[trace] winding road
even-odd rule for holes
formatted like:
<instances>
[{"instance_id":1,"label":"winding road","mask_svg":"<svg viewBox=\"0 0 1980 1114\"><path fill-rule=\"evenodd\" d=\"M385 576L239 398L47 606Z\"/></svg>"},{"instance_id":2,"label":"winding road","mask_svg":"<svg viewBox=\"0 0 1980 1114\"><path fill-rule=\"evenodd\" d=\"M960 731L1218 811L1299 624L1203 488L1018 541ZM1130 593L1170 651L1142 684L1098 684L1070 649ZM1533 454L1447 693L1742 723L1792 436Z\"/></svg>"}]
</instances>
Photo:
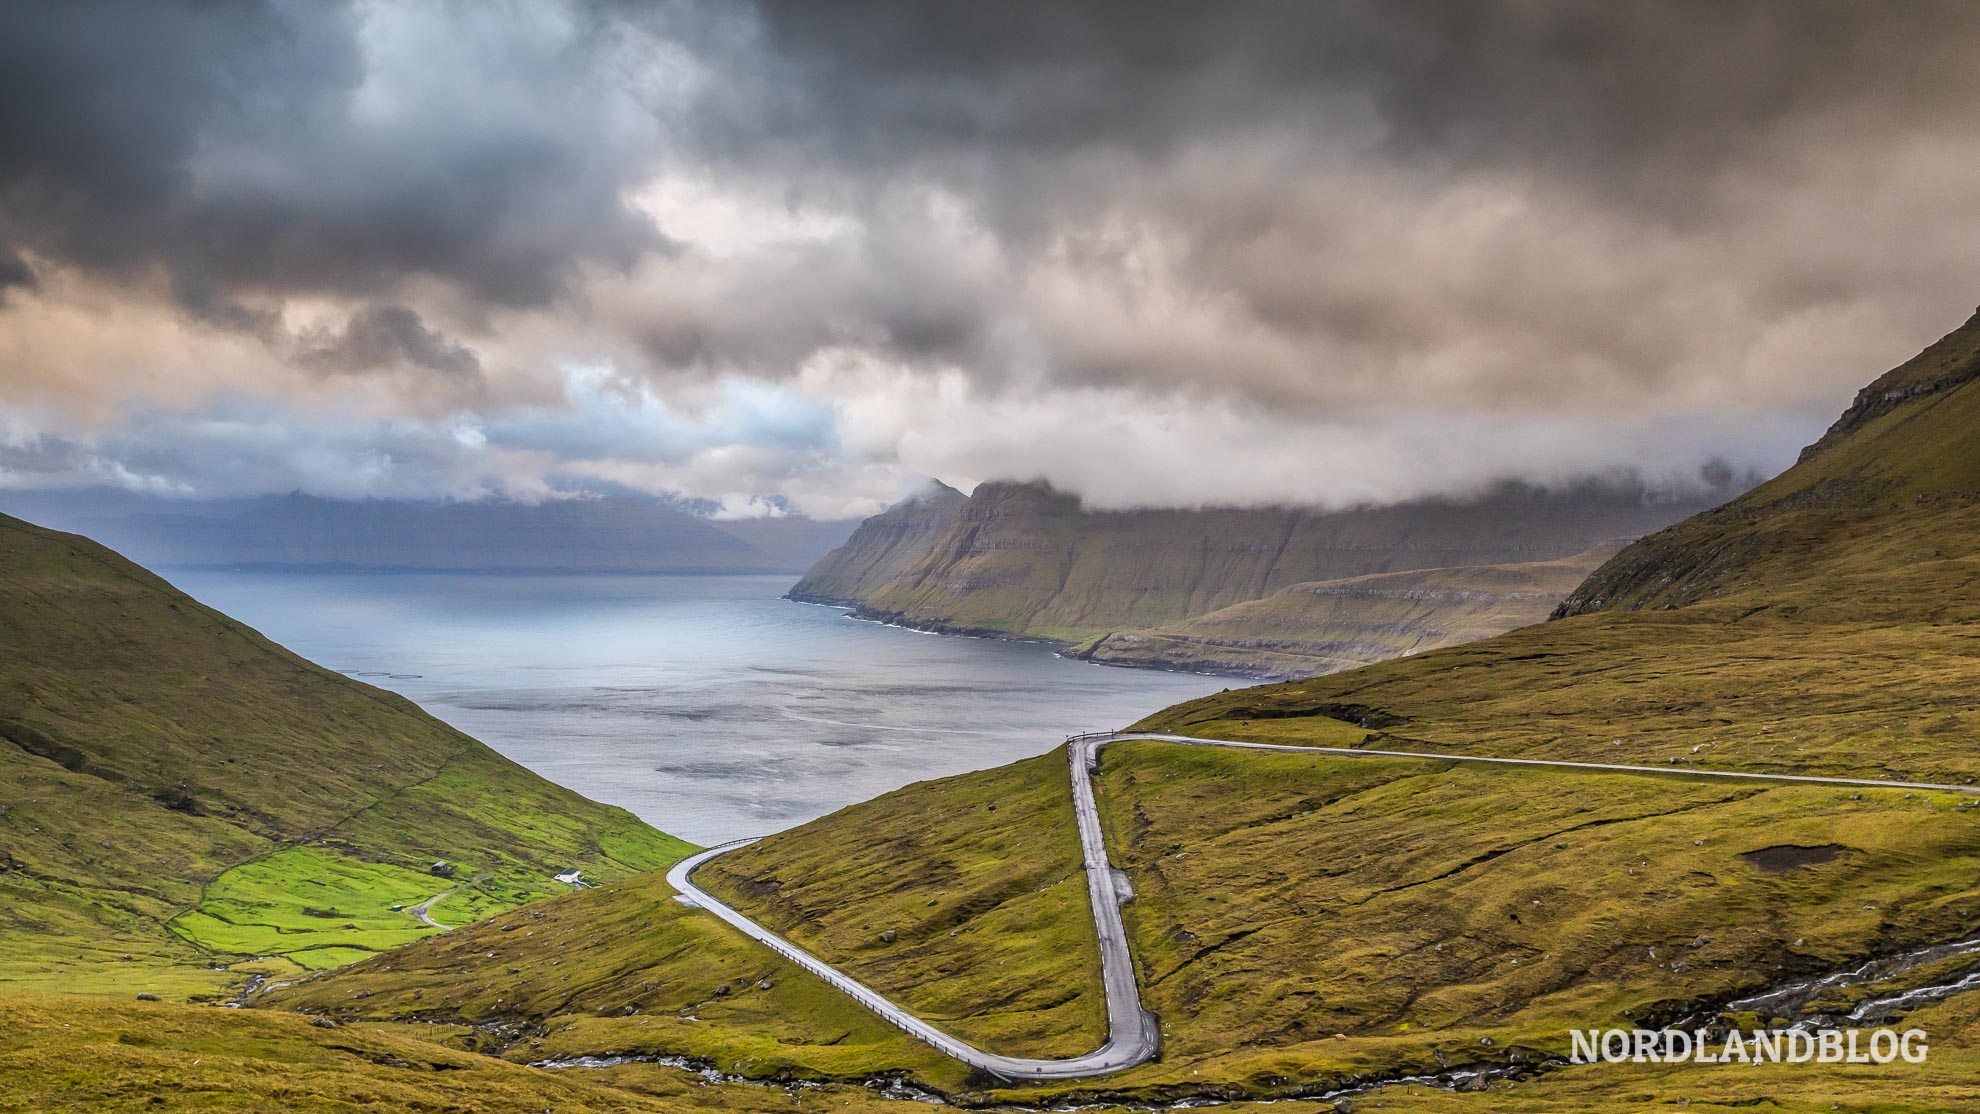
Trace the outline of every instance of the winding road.
<instances>
[{"instance_id":1,"label":"winding road","mask_svg":"<svg viewBox=\"0 0 1980 1114\"><path fill-rule=\"evenodd\" d=\"M1717 778L1894 789L1931 790L1980 795L1980 786L1730 771L1678 766L1651 766L1495 757L1427 752L1320 747L1213 739L1159 733L1109 732L1071 736L1067 741L1074 804L1092 910L1101 953L1109 1036L1104 1046L1082 1056L1053 1060L1007 1057L976 1048L916 1016L897 1003L757 923L694 885L691 877L699 867L721 855L758 841L752 837L707 849L677 863L666 876L685 904L702 908L845 993L887 1022L955 1059L1009 1081L1064 1080L1117 1072L1152 1059L1158 1049L1158 1023L1141 1003L1120 908L1133 895L1125 874L1109 862L1091 779L1102 748L1112 742L1157 741L1182 745L1311 754L1335 758L1379 758L1551 768L1658 776Z\"/></svg>"},{"instance_id":2,"label":"winding road","mask_svg":"<svg viewBox=\"0 0 1980 1114\"><path fill-rule=\"evenodd\" d=\"M429 915L429 911L432 906L454 892L450 890L437 895L415 906L410 907L407 911L421 921L444 932L451 931L451 927L437 921Z\"/></svg>"}]
</instances>

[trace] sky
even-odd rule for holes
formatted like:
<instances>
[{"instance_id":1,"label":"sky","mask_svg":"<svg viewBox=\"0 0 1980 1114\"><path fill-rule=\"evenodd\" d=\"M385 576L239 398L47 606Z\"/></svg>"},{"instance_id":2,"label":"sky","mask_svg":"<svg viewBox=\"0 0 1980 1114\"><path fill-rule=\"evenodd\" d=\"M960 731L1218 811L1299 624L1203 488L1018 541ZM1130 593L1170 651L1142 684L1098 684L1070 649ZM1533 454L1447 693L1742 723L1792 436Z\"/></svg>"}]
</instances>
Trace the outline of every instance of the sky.
<instances>
[{"instance_id":1,"label":"sky","mask_svg":"<svg viewBox=\"0 0 1980 1114\"><path fill-rule=\"evenodd\" d=\"M190 499L297 490L338 497L537 499L610 489L682 494L736 514L868 515L925 480L1044 479L1099 506L1347 505L1624 474L1676 488L1709 473L1779 470L1871 379L1968 318L1980 292L1980 4L1903 2L1444 3L1406 0L1264 3L422 3L103 2L0 5L0 488L112 487Z\"/></svg>"}]
</instances>

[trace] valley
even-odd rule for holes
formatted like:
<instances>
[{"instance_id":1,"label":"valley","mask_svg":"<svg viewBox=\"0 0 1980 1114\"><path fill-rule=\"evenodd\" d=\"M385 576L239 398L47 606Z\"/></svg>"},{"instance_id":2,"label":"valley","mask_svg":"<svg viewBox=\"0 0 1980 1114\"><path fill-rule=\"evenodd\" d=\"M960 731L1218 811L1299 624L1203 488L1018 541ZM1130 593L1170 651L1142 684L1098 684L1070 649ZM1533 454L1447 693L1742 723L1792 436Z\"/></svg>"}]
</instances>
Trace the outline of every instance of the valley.
<instances>
[{"instance_id":1,"label":"valley","mask_svg":"<svg viewBox=\"0 0 1980 1114\"><path fill-rule=\"evenodd\" d=\"M395 696L312 666L87 540L3 522L7 659L6 916L0 971L19 1007L116 1034L223 1001L248 1007L221 1021L172 1020L158 1063L184 1063L204 1041L268 1028L264 1054L300 1064L352 1054L325 1035L368 1029L370 1063L485 1061L491 1095L559 1085L665 1097L703 1071L711 1109L864 1102L901 1087L963 1106L1195 1102L1434 1094L1448 1106L1475 1092L1569 1106L1615 1091L1661 1095L1719 1069L1565 1064L1570 1029L1675 1024L1717 1029L1845 1019L1860 1008L1931 1030L1938 1065L1879 1084L1900 1102L1964 1101L1956 1066L1976 1059L1965 1000L1980 902L1973 717L1976 521L1980 316L1872 386L1796 467L1741 497L1615 552L1540 624L1326 676L1204 695L1038 758L902 787L675 871L692 846L540 779ZM12 1053L37 1082L46 1051L46 1020ZM260 1069L236 1060L214 1088L247 1096ZM1489 573L1517 593L1532 569L1514 564ZM551 877L575 866L595 885L575 893ZM1897 955L1876 976L1822 980Z\"/></svg>"},{"instance_id":2,"label":"valley","mask_svg":"<svg viewBox=\"0 0 1980 1114\"><path fill-rule=\"evenodd\" d=\"M773 1058L729 1061L753 1072L848 1080L899 1069L964 1103L1282 1097L1485 1068L1489 1098L1566 1109L1620 1094L1779 1093L1791 1103L1866 1074L1897 1108L1966 1102L1956 1067L1975 1056L1963 996L1924 1000L1901 1021L1933 1032L1933 1066L1908 1073L1850 1066L1803 1073L1672 1065L1557 1067L1570 1028L1701 1019L1706 1027L1774 1023L1732 1007L1770 987L1854 967L1872 957L1970 938L1980 916L1967 699L1980 663L1969 643L1975 449L1962 414L1976 401L1978 319L1886 379L1950 360L1965 372L1893 410L1844 424L1845 435L1741 500L1620 552L1574 598L1608 583L1683 583L1681 607L1641 607L1625 590L1549 623L1327 677L1212 695L1150 716L1131 731L1322 749L1309 755L1124 742L1103 751L1094 785L1112 859L1134 883L1124 916L1143 999L1163 1024L1159 1059L1097 1080L1003 1086L892 1033L851 1058L813 1046L866 1011L824 985ZM1061 755L904 789L711 860L695 885L961 1039L1004 1054L1063 1059L1102 1044L1106 1012ZM608 997L498 1002L499 970L474 958L503 938L503 917L273 993L268 1004L376 1018L433 1017L427 1000L444 992L452 1020L551 1029L543 1048L606 1055L710 1047L711 1015L751 1031L738 1006L806 977L764 950L739 979L682 999L623 958L588 950L577 975L587 987L646 985L624 1021L590 1016ZM619 886L558 900L609 916L689 924L669 888ZM1953 954L1880 984L1841 987L1816 1010L1833 1018L1895 987L1956 981L1973 959ZM1658 773L1436 761L1442 755L1630 766ZM1861 447L1884 436L1935 450L1884 455ZM1904 471L1841 469L1839 461L1914 460ZM1846 779L1863 785L1715 777L1715 773ZM698 923L746 948L749 941L703 913ZM1670 575L1691 552L1715 555L1687 576ZM403 990L404 970L417 971L422 998ZM1949 788L1884 788L1893 779Z\"/></svg>"},{"instance_id":3,"label":"valley","mask_svg":"<svg viewBox=\"0 0 1980 1114\"><path fill-rule=\"evenodd\" d=\"M0 1114L1980 1114L1980 308L1980 3L1835 0L1112 3L100 0L0 4Z\"/></svg>"}]
</instances>

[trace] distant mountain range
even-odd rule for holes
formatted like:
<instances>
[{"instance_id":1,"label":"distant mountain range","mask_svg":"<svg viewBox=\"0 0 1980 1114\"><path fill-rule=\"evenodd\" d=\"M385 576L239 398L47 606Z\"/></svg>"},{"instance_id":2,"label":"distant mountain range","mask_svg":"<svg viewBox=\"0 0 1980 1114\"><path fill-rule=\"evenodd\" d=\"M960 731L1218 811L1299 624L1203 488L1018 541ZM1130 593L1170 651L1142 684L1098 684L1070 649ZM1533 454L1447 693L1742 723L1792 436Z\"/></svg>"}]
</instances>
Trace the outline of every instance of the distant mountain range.
<instances>
[{"instance_id":1,"label":"distant mountain range","mask_svg":"<svg viewBox=\"0 0 1980 1114\"><path fill-rule=\"evenodd\" d=\"M530 571L596 573L765 573L803 570L849 536L853 524L790 516L730 521L714 521L653 497L611 496L556 499L533 503L492 500L471 502L341 501L300 494L264 499L198 503L97 492L89 493L8 493L0 498L0 508L45 525L84 534L150 567L237 567L430 571Z\"/></svg>"},{"instance_id":2,"label":"distant mountain range","mask_svg":"<svg viewBox=\"0 0 1980 1114\"><path fill-rule=\"evenodd\" d=\"M1500 632L1541 618L1601 559L1590 548L1647 534L1738 493L1734 488L1663 497L1634 484L1589 482L1559 490L1509 483L1471 500L1442 499L1335 511L1277 507L1098 511L1040 483L985 483L968 496L938 483L862 523L847 542L815 565L790 591L790 598L853 607L857 616L932 631L1040 639L1078 648L1078 655L1112 663L1272 676L1309 675ZM1402 579L1360 580L1411 572Z\"/></svg>"}]
</instances>

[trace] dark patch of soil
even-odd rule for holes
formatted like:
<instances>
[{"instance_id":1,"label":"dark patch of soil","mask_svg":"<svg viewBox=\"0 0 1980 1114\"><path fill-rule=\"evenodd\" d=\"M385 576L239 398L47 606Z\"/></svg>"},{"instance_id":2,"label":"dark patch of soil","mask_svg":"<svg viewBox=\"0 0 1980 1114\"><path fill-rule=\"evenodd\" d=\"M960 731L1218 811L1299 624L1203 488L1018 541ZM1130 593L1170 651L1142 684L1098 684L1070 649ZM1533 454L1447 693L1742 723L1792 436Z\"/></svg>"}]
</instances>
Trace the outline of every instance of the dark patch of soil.
<instances>
[{"instance_id":1,"label":"dark patch of soil","mask_svg":"<svg viewBox=\"0 0 1980 1114\"><path fill-rule=\"evenodd\" d=\"M1813 846L1777 845L1741 853L1740 857L1764 873L1779 874L1802 867L1821 864L1832 860L1845 849L1840 843Z\"/></svg>"}]
</instances>

